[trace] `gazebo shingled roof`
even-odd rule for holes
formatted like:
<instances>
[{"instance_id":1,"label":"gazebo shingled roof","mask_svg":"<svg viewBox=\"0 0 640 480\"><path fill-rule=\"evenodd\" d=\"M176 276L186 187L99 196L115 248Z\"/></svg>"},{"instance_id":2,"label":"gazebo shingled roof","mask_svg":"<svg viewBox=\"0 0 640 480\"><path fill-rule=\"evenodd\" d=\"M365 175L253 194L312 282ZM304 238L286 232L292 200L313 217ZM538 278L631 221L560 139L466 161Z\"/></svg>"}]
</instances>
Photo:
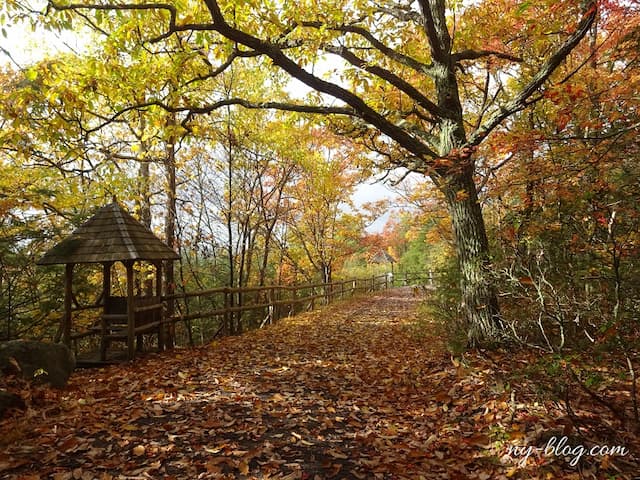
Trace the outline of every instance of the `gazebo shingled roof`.
<instances>
[{"instance_id":1,"label":"gazebo shingled roof","mask_svg":"<svg viewBox=\"0 0 640 480\"><path fill-rule=\"evenodd\" d=\"M97 210L96 214L79 227L71 234L47 252L37 263L41 265L59 264L98 263L132 260L140 260L153 261L177 259L179 255L161 241L146 227L135 219L115 201Z\"/></svg>"}]
</instances>

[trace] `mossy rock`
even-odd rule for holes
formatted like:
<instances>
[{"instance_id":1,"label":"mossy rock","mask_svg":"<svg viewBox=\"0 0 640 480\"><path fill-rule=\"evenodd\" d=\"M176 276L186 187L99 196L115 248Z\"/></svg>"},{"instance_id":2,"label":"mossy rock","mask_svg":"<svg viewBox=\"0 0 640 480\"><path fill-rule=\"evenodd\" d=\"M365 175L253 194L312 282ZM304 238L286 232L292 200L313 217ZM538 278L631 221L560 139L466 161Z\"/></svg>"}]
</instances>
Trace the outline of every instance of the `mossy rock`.
<instances>
[{"instance_id":1,"label":"mossy rock","mask_svg":"<svg viewBox=\"0 0 640 480\"><path fill-rule=\"evenodd\" d=\"M48 383L57 388L64 387L75 367L75 359L73 354L66 346L61 344L22 340L16 340L0 343L0 375L11 373L19 373L24 378Z\"/></svg>"}]
</instances>

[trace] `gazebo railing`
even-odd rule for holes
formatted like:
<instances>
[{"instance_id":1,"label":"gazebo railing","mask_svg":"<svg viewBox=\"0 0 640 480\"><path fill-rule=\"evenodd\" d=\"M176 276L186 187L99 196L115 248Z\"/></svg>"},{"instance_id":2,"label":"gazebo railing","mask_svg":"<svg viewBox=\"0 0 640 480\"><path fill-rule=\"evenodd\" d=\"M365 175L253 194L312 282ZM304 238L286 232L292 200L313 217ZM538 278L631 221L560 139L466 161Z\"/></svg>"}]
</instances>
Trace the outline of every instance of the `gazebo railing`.
<instances>
[{"instance_id":1,"label":"gazebo railing","mask_svg":"<svg viewBox=\"0 0 640 480\"><path fill-rule=\"evenodd\" d=\"M328 283L305 284L288 286L276 285L237 288L223 287L159 296L135 296L132 310L134 319L133 332L138 339L138 349L141 344L141 336L150 333L158 335L158 347L163 348L166 333L171 330L170 325L182 323L189 329L190 341L192 327L200 332L200 344L222 334L237 334L246 329L259 328L283 318L359 294L373 292L390 288L394 286L432 285L439 272L395 274L385 274L364 278L349 279ZM102 305L93 305L74 308L78 311L103 308L100 319L87 330L71 334L74 344L92 334L101 338L101 356L104 360L109 342L130 340L128 333L129 308L125 297L109 297L107 308ZM169 316L166 312L175 312Z\"/></svg>"}]
</instances>

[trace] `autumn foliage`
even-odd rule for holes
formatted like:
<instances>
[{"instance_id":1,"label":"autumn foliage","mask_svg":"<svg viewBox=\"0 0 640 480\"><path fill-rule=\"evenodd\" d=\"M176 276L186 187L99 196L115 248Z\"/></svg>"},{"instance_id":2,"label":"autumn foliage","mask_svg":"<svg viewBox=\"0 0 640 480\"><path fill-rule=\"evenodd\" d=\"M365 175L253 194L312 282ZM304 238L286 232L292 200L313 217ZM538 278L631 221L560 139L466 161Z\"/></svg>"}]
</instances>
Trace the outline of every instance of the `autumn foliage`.
<instances>
[{"instance_id":1,"label":"autumn foliage","mask_svg":"<svg viewBox=\"0 0 640 480\"><path fill-rule=\"evenodd\" d=\"M27 395L27 409L5 417L0 424L2 447L0 469L6 479L52 478L56 479L144 477L161 478L413 479L432 478L603 478L609 472L628 479L637 470L638 436L604 406L597 404L569 378L570 363L548 363L535 352L522 352L516 358L505 352L475 353L453 358L438 337L430 332L438 327L421 323L416 308L421 301L404 288L344 303L286 320L271 327L194 349L151 355L133 364L76 372L68 386L60 390L18 384ZM574 454L558 455L542 452L552 436L567 437L572 446L624 445L626 454L583 456L577 466L570 464ZM566 382L570 410L556 402L549 394L559 381ZM612 403L624 402L625 383L609 377ZM518 446L542 447L527 456L514 450Z\"/></svg>"},{"instance_id":2,"label":"autumn foliage","mask_svg":"<svg viewBox=\"0 0 640 480\"><path fill-rule=\"evenodd\" d=\"M311 312L241 336L210 340L218 329L206 321L183 325L204 346L149 355L132 364L76 373L66 389L54 390L5 376L0 386L22 399L0 423L0 472L8 478L201 478L376 479L633 478L639 470L640 395L638 383L640 324L640 12L637 1L598 0L369 2L322 0L278 3L201 0L170 0L166 2L50 2L45 12L28 7L29 1L7 0L0 8L0 24L25 21L54 30L90 29L91 39L87 52L58 54L27 65L5 64L0 80L0 337L55 338L59 322L61 270L34 268L40 255L115 195L181 255L173 276L164 280L180 292L213 288L328 281L358 270L393 270L397 285L414 273L415 286ZM381 233L366 232L365 223L383 212L382 203L364 214L350 200L356 186L374 172L390 181L399 197L388 203L390 221ZM80 266L73 305L99 305L100 272ZM95 320L83 309L78 324Z\"/></svg>"}]
</instances>

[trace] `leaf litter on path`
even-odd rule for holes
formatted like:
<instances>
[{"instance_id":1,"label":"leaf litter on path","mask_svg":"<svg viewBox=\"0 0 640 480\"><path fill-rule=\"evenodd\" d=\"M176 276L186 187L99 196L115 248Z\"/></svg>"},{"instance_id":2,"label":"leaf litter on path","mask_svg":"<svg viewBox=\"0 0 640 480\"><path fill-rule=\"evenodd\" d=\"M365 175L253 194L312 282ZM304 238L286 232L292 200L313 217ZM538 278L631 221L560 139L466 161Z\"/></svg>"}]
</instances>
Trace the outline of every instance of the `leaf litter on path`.
<instances>
[{"instance_id":1,"label":"leaf litter on path","mask_svg":"<svg viewBox=\"0 0 640 480\"><path fill-rule=\"evenodd\" d=\"M509 446L532 440L541 430L557 428L563 415L556 408L537 403L500 381L496 364L472 353L461 360L451 357L436 330L416 338L407 326L416 321L419 301L408 289L394 289L328 306L237 337L229 337L201 347L147 355L133 363L75 372L67 388L51 398L0 422L0 476L18 479L214 478L229 479L420 479L579 478L586 470L567 468L566 462L534 453L524 460L509 453Z\"/></svg>"}]
</instances>

